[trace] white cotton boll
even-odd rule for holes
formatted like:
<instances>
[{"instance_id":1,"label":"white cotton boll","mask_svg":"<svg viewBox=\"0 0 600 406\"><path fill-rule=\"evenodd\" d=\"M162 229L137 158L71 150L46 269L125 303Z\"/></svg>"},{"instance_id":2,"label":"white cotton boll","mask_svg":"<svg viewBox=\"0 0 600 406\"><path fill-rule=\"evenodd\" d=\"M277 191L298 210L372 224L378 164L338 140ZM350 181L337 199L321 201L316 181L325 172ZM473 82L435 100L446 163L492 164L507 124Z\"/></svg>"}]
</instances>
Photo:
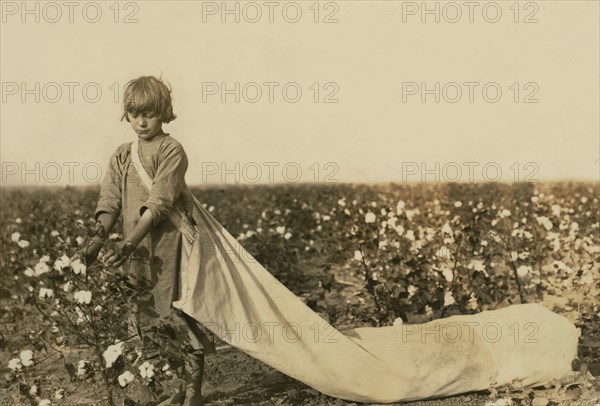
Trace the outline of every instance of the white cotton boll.
<instances>
[{"instance_id":1,"label":"white cotton boll","mask_svg":"<svg viewBox=\"0 0 600 406\"><path fill-rule=\"evenodd\" d=\"M19 357L22 365L26 367L31 366L34 364L33 357L33 351L31 350L25 350L20 352Z\"/></svg>"},{"instance_id":2,"label":"white cotton boll","mask_svg":"<svg viewBox=\"0 0 600 406\"><path fill-rule=\"evenodd\" d=\"M119 383L121 387L125 387L126 386L130 383L134 381L134 375L129 371L125 371L125 372L121 374L118 378Z\"/></svg>"},{"instance_id":3,"label":"white cotton boll","mask_svg":"<svg viewBox=\"0 0 600 406\"><path fill-rule=\"evenodd\" d=\"M106 364L106 368L110 368L119 357L122 353L124 342L119 341L115 344L110 346L104 351L103 356Z\"/></svg>"},{"instance_id":4,"label":"white cotton boll","mask_svg":"<svg viewBox=\"0 0 600 406\"><path fill-rule=\"evenodd\" d=\"M74 289L74 286L72 282L71 281L67 281L66 283L62 285L62 289L66 292L68 293Z\"/></svg>"},{"instance_id":5,"label":"white cotton boll","mask_svg":"<svg viewBox=\"0 0 600 406\"><path fill-rule=\"evenodd\" d=\"M50 269L48 265L44 262L40 261L35 266L35 275L38 276L50 272Z\"/></svg>"},{"instance_id":6,"label":"white cotton boll","mask_svg":"<svg viewBox=\"0 0 600 406\"><path fill-rule=\"evenodd\" d=\"M449 291L445 293L444 300L444 306L449 306L453 304L455 304L455 300L452 294L453 293Z\"/></svg>"},{"instance_id":7,"label":"white cotton boll","mask_svg":"<svg viewBox=\"0 0 600 406\"><path fill-rule=\"evenodd\" d=\"M60 259L56 260L54 264L54 268L58 271L60 271L64 268L68 267L70 265L71 261L69 257L65 255L63 255Z\"/></svg>"},{"instance_id":8,"label":"white cotton boll","mask_svg":"<svg viewBox=\"0 0 600 406\"><path fill-rule=\"evenodd\" d=\"M42 299L48 298L52 298L54 297L54 293L52 289L42 288L40 288L39 294L39 298Z\"/></svg>"},{"instance_id":9,"label":"white cotton boll","mask_svg":"<svg viewBox=\"0 0 600 406\"><path fill-rule=\"evenodd\" d=\"M83 263L82 263L80 259L76 259L71 263L71 267L72 267L74 273L77 274L85 275L86 273L86 265Z\"/></svg>"},{"instance_id":10,"label":"white cotton boll","mask_svg":"<svg viewBox=\"0 0 600 406\"><path fill-rule=\"evenodd\" d=\"M432 317L433 315L433 310L430 305L426 305L425 308L425 312L427 317Z\"/></svg>"},{"instance_id":11,"label":"white cotton boll","mask_svg":"<svg viewBox=\"0 0 600 406\"><path fill-rule=\"evenodd\" d=\"M11 370L16 371L21 370L23 365L22 364L20 358L14 358L9 361L8 366Z\"/></svg>"},{"instance_id":12,"label":"white cotton boll","mask_svg":"<svg viewBox=\"0 0 600 406\"><path fill-rule=\"evenodd\" d=\"M528 275L532 270L533 269L529 266L521 265L517 270L517 275L520 277L524 277Z\"/></svg>"},{"instance_id":13,"label":"white cotton boll","mask_svg":"<svg viewBox=\"0 0 600 406\"><path fill-rule=\"evenodd\" d=\"M83 304L90 304L92 297L92 293L89 291L79 291L74 293L74 298L78 303Z\"/></svg>"},{"instance_id":14,"label":"white cotton boll","mask_svg":"<svg viewBox=\"0 0 600 406\"><path fill-rule=\"evenodd\" d=\"M445 278L447 282L452 282L454 276L452 270L448 268L444 268L442 271L442 273Z\"/></svg>"},{"instance_id":15,"label":"white cotton boll","mask_svg":"<svg viewBox=\"0 0 600 406\"><path fill-rule=\"evenodd\" d=\"M401 200L397 203L396 211L397 215L403 214L402 213L405 206L405 202Z\"/></svg>"},{"instance_id":16,"label":"white cotton boll","mask_svg":"<svg viewBox=\"0 0 600 406\"><path fill-rule=\"evenodd\" d=\"M368 212L365 216L365 222L367 223L371 223L375 222L376 218L375 214L371 212Z\"/></svg>"},{"instance_id":17,"label":"white cotton boll","mask_svg":"<svg viewBox=\"0 0 600 406\"><path fill-rule=\"evenodd\" d=\"M151 379L154 375L154 365L150 364L150 363L146 361L141 365L139 366L140 374L143 378Z\"/></svg>"},{"instance_id":18,"label":"white cotton boll","mask_svg":"<svg viewBox=\"0 0 600 406\"><path fill-rule=\"evenodd\" d=\"M361 251L357 250L355 250L354 255L354 260L358 261L362 261L363 257Z\"/></svg>"},{"instance_id":19,"label":"white cotton boll","mask_svg":"<svg viewBox=\"0 0 600 406\"><path fill-rule=\"evenodd\" d=\"M13 232L11 235L11 241L14 242L18 242L20 239L21 238L21 234L18 232Z\"/></svg>"}]
</instances>

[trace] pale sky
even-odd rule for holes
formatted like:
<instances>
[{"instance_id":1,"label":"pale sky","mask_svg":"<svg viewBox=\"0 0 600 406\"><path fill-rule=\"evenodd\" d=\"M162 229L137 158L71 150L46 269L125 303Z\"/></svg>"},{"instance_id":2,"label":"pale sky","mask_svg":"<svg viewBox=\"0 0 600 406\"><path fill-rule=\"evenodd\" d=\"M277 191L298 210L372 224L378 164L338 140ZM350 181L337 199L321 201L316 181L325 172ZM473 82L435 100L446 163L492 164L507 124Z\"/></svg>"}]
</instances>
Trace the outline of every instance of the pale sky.
<instances>
[{"instance_id":1,"label":"pale sky","mask_svg":"<svg viewBox=\"0 0 600 406\"><path fill-rule=\"evenodd\" d=\"M24 11L21 1L2 1L1 52L1 186L23 184L97 184L116 146L136 139L128 123L120 121L120 90L129 79L144 75L163 75L173 86L174 110L178 118L163 128L184 145L190 162L187 184L226 183L261 183L291 181L344 182L513 180L599 180L599 1L539 1L515 10L513 2L482 2L472 10L457 2L459 8L449 8L446 3L426 2L434 10L439 7L439 23L416 2L389 1L275 2L272 11L263 3L179 1L121 2L118 15L113 2L76 2L72 9L57 1L57 7L29 1ZM239 8L239 23L234 14L223 14L222 4ZM293 102L299 88L302 94Z\"/></svg>"}]
</instances>

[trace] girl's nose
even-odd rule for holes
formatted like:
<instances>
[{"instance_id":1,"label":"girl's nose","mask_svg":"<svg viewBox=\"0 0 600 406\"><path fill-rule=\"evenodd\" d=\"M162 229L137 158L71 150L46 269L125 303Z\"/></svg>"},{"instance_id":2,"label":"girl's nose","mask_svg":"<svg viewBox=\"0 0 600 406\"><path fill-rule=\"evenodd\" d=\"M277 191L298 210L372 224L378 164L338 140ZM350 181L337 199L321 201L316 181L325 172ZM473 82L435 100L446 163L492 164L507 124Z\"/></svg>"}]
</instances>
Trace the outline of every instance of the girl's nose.
<instances>
[{"instance_id":1,"label":"girl's nose","mask_svg":"<svg viewBox=\"0 0 600 406\"><path fill-rule=\"evenodd\" d=\"M146 119L142 117L138 121L138 125L141 127L145 127L147 124Z\"/></svg>"}]
</instances>

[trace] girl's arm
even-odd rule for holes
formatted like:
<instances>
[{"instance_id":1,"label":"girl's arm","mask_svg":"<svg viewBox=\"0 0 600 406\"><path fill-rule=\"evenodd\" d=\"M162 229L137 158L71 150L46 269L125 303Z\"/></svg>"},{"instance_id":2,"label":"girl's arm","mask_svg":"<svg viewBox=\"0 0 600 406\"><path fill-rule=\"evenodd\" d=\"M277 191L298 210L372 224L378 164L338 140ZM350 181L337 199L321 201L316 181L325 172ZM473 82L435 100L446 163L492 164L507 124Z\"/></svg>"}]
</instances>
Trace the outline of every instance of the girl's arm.
<instances>
[{"instance_id":1,"label":"girl's arm","mask_svg":"<svg viewBox=\"0 0 600 406\"><path fill-rule=\"evenodd\" d=\"M160 164L154 176L152 188L146 201L140 207L140 219L128 240L119 244L116 251L109 252L104 257L109 265L118 266L125 262L128 256L143 239L151 229L165 219L167 213L174 205L182 190L186 188L184 177L188 164L187 157L183 148L179 143L173 142L161 145L160 156Z\"/></svg>"},{"instance_id":2,"label":"girl's arm","mask_svg":"<svg viewBox=\"0 0 600 406\"><path fill-rule=\"evenodd\" d=\"M145 210L142 215L139 221L135 227L131 235L127 240L135 246L137 246L141 242L152 228L153 224L153 218L151 210Z\"/></svg>"},{"instance_id":3,"label":"girl's arm","mask_svg":"<svg viewBox=\"0 0 600 406\"><path fill-rule=\"evenodd\" d=\"M122 144L111 156L106 173L101 186L99 197L95 212L96 225L94 230L95 236L91 238L87 246L78 253L79 256L84 258L87 265L94 262L97 258L98 254L104 243L106 238L113 229L121 210L121 187L122 175L121 164L125 150L125 144Z\"/></svg>"},{"instance_id":4,"label":"girl's arm","mask_svg":"<svg viewBox=\"0 0 600 406\"><path fill-rule=\"evenodd\" d=\"M160 163L153 178L153 184L147 200L140 207L140 217L146 210L152 213L153 222L155 226L159 223L167 218L168 213L174 206L181 194L187 187L185 183L185 175L188 165L188 161L187 156L182 146L176 142L162 143L160 151Z\"/></svg>"}]
</instances>

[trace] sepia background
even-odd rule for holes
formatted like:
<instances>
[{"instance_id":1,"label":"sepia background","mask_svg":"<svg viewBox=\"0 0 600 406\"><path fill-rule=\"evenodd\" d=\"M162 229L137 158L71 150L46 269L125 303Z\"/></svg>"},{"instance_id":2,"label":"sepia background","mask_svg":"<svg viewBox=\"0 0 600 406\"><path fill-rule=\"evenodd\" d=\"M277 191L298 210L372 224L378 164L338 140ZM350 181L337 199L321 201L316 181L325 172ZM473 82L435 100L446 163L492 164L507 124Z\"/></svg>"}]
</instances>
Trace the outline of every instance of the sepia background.
<instances>
[{"instance_id":1,"label":"sepia background","mask_svg":"<svg viewBox=\"0 0 600 406\"><path fill-rule=\"evenodd\" d=\"M183 144L190 158L188 184L303 181L381 182L386 181L595 180L599 177L599 58L598 1L480 2L471 8L459 3L383 1L301 2L277 2L271 8L263 3L181 1L101 2L81 2L72 7L3 1L1 35L2 116L1 135L2 185L26 184L96 184L115 147L134 138L128 123L119 121L122 88L130 79L143 75L160 75L172 85L175 111L180 117L164 128ZM278 163L270 178L267 163ZM266 82L274 82L271 102ZM475 82L471 101L467 83ZM42 174L38 178L26 172L28 168ZM239 175L223 175L226 168ZM303 93L294 101L298 88Z\"/></svg>"}]
</instances>

